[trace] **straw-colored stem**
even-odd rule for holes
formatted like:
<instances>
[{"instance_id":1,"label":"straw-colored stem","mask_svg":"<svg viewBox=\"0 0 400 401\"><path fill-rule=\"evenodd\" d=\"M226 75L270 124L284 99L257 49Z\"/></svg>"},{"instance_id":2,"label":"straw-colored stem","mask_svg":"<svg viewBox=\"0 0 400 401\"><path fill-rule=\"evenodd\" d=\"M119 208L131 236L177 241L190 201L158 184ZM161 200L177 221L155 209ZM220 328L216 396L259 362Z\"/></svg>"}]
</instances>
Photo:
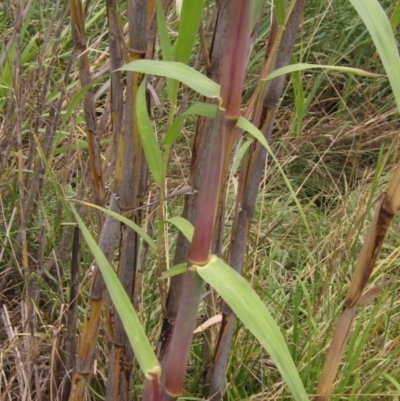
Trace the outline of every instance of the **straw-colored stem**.
<instances>
[{"instance_id":1,"label":"straw-colored stem","mask_svg":"<svg viewBox=\"0 0 400 401\"><path fill-rule=\"evenodd\" d=\"M86 130L89 152L89 163L95 202L101 206L104 202L105 193L100 152L100 143L97 130L98 130L96 115L94 96L92 88L88 88L85 93L83 100L83 107L86 126ZM80 83L82 88L91 84L92 80L90 69L89 59L87 50L85 32L85 24L82 1L80 0L70 0L70 6L72 30L72 34L74 42L75 51L77 54L77 61L79 72Z\"/></svg>"},{"instance_id":2,"label":"straw-colored stem","mask_svg":"<svg viewBox=\"0 0 400 401\"><path fill-rule=\"evenodd\" d=\"M329 399L342 357L345 351L352 323L355 317L355 313L358 305L362 303L362 296L368 281L373 271L387 232L391 222L400 205L400 162L399 162L389 183L387 191L383 196L379 204L373 219L368 229L365 241L357 260L355 269L351 279L350 286L344 304L344 310L336 325L335 331L326 357L316 393L315 401L324 401Z\"/></svg>"},{"instance_id":3,"label":"straw-colored stem","mask_svg":"<svg viewBox=\"0 0 400 401\"><path fill-rule=\"evenodd\" d=\"M93 364L95 353L97 336L100 324L100 320L103 302L103 295L105 288L105 284L99 269L96 264L88 304L86 310L86 316L84 321L82 333L78 342L76 366L73 376L71 386L71 392L69 397L69 401L81 401L84 397L86 385L86 381L88 378ZM119 235L119 222L111 217L107 216L100 236L99 243L100 248L105 255L110 261L113 256ZM110 203L110 209L115 212L119 212L119 210L115 194L113 194Z\"/></svg>"}]
</instances>

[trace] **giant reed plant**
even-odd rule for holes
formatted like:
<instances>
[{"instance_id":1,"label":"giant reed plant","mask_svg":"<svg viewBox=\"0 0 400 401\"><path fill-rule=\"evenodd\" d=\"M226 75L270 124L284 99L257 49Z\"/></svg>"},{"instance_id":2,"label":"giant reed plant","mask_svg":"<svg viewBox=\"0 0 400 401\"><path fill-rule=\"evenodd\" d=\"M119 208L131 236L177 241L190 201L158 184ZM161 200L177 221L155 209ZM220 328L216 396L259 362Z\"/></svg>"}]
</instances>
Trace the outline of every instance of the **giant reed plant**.
<instances>
[{"instance_id":1,"label":"giant reed plant","mask_svg":"<svg viewBox=\"0 0 400 401\"><path fill-rule=\"evenodd\" d=\"M132 398L132 375L135 357L145 377L143 400L170 400L182 395L192 339L205 284L211 285L222 299L222 321L218 341L211 340L208 346L214 354L211 366L211 379L206 381L211 399L219 399L223 396L227 363L236 315L258 339L276 365L285 383L296 400L306 400L307 395L281 331L256 293L242 276L244 257L266 154L270 155L282 177L307 229L307 217L290 182L268 144L284 82L285 74L310 68L326 68L372 76L352 68L302 64L288 66L304 6L305 0L274 1L269 36L255 90L247 104L242 104L248 58L252 48L251 35L257 36L258 17L265 15L266 2L254 0L217 1L214 36L208 53L205 26L204 1L184 0L176 42L171 44L166 18L170 11L171 1L129 1L127 8L129 31L126 39L116 1L108 0L106 4L111 76L107 110L111 116L114 159L110 166L103 166L100 143L102 122L107 116L97 119L90 61L84 7L80 1L70 1L71 21L81 89L63 115L61 127L68 121L78 100L82 98L89 154L87 167L91 178L90 197L94 204L82 202L72 211L96 260L84 322L75 353L74 340L76 291L71 291L71 307L68 322L67 370L73 370L72 380L64 379L65 387L56 382L52 387L53 394L60 391L62 399L83 400L90 385L106 287L107 291L108 370L106 400L127 400ZM20 224L19 238L28 299L34 297L30 293L26 229L33 202L40 196L43 170L47 172L62 201L63 210L70 212L48 162L56 128L60 124L62 96L47 121L45 135L39 136L39 122L35 130L35 142L31 142L27 162L23 157L21 98L21 38L24 32L20 4L15 2L16 46L13 81L16 109L15 128L17 135ZM398 168L373 221L358 262L341 317L318 386L316 399L327 399L330 395L356 309L378 294L379 286L363 295L390 222L398 208ZM183 217L166 218L167 186L171 149L176 146L186 116L198 116L189 185L173 195L185 194L186 199ZM144 262L149 247L155 254L163 323L157 356L144 331L137 315ZM351 0L373 34L398 101L398 56L386 17L375 0ZM238 153L242 155L234 217L226 264L222 258L221 245L224 222L224 205L231 158L243 132L247 132ZM148 75L165 77L166 90L162 95L168 115L166 125L151 120ZM143 230L142 212L148 188L147 163L153 186L157 188L157 241L151 237L152 229ZM165 224L174 224L181 230L175 256L176 267L164 272L164 261L170 259L164 248ZM199 30L202 55L207 69L207 77L188 65L195 50ZM90 233L83 218L86 210L96 210L98 241ZM106 191L104 175L106 167L113 171L109 209L103 209ZM153 61L156 8L157 30L163 61ZM180 115L181 90L196 102ZM38 114L42 113L50 77L48 73L38 105ZM28 349L35 350L34 326L30 319ZM29 377L34 376L36 393L41 394L37 371L29 371ZM35 171L33 160L36 146L40 156ZM74 271L76 271L77 247L75 236L74 247ZM26 169L34 169L32 182L26 176ZM111 260L118 265L118 275L112 271ZM28 181L35 184L28 193L25 187ZM64 249L70 238L67 234L62 242ZM161 142L157 136L163 129L165 134ZM29 314L33 315L33 305L29 302Z\"/></svg>"},{"instance_id":2,"label":"giant reed plant","mask_svg":"<svg viewBox=\"0 0 400 401\"><path fill-rule=\"evenodd\" d=\"M137 61L124 68L133 71L166 76L171 79L179 80L196 90L204 96L216 98L218 105L205 107L206 115L214 118L213 128L206 158L206 167L203 178L203 185L199 194L198 208L193 235L188 255L188 269L183 278L183 288L176 322L165 365L165 377L159 389L156 367L147 368L145 399L165 399L176 398L182 391L187 361L204 279L222 293L227 290L220 285L229 282L253 300L239 305L232 300L235 309L244 320L251 316L250 328L277 358L277 363L290 388L298 399L305 399L306 395L290 358L282 336L263 305L253 299L245 282L230 269L226 270L224 263L210 254L216 218L228 170L231 151L244 127L236 126L240 116L241 96L247 63L250 37L254 18L254 3L238 1L230 4L226 43L221 73L221 89L203 76L181 64L158 62ZM163 176L159 169L161 156L153 141L154 135L142 115L144 108L137 106L141 112L137 118L142 129L141 136L150 171L156 182L161 183L158 178ZM166 145L164 157L168 160L168 149L170 138L174 136L173 131L169 130L164 141ZM173 106L176 89L176 81L167 81L172 88L170 98ZM273 338L268 340L262 338L264 329L273 333ZM138 91L138 105L145 102L144 91ZM250 129L257 136L265 141L259 131L255 127ZM216 278L212 272L219 272ZM230 298L229 291L224 297ZM279 9L283 13L282 2ZM254 308L254 301L258 307Z\"/></svg>"},{"instance_id":3,"label":"giant reed plant","mask_svg":"<svg viewBox=\"0 0 400 401\"><path fill-rule=\"evenodd\" d=\"M227 173L228 161L233 145L237 139L238 130L235 126L240 115L241 96L245 75L254 5L253 1L239 1L231 4L231 9L228 23L224 57L222 63L221 91L209 147L208 157L203 179L204 184L200 193L197 216L193 236L188 255L188 270L183 277L183 287L181 299L166 366L165 392L162 399L168 399L168 396L177 397L182 393L183 384L192 337L196 322L196 318L202 292L203 283L194 266L204 266L209 263L211 247L219 200L218 196L222 196L221 187Z\"/></svg>"},{"instance_id":4,"label":"giant reed plant","mask_svg":"<svg viewBox=\"0 0 400 401\"><path fill-rule=\"evenodd\" d=\"M202 188L192 188L195 192L199 191L197 210L193 231L181 222L175 222L191 241L188 253L187 271L183 275L182 294L171 294L176 298L180 298L179 307L164 366L165 376L160 384L158 379L160 372L152 357L141 363L146 375L144 399L176 399L182 392L190 346L203 286L203 280L211 284L268 350L296 399L307 398L279 330L265 309L245 282L216 256L210 255L217 216L229 163L230 153L243 129L253 135L271 152L264 136L258 129L240 116L240 102L251 29L253 19L252 4L238 1L231 4L228 26L228 32L221 72L221 89L203 76L181 64L170 62L155 62L137 61L123 68L131 71L166 76L171 104L175 106L177 79L205 96L217 99L217 105L200 105L194 113L214 118L203 178ZM266 78L283 76L286 72L321 66L296 65L271 75L272 69L282 67L288 63L296 29L305 3L292 1L286 10L283 3L277 1L274 24L268 44L268 50L260 81L246 111L247 116L254 112L254 122L261 127L267 139L273 123L275 105L284 81L279 78L278 90L266 84ZM161 203L163 198L165 170L159 170L168 163L169 147L175 141L180 124L169 123L163 156L154 141L154 133L144 117L145 107L141 107L145 102L144 90L138 93L138 105L137 118L141 127L141 138L153 178L160 185ZM164 37L163 51L167 61L170 46ZM214 389L217 394L222 394L221 378ZM284 37L284 28L287 23L292 30L289 36ZM140 354L140 344L131 337L132 345ZM301 212L301 208L285 175L286 182ZM244 299L239 303L234 294L239 291ZM281 57L274 66L276 50ZM251 185L252 190L257 187L259 181L255 180ZM368 74L345 67L350 72ZM175 57L175 61L187 61L183 58ZM279 53L282 37L285 41ZM265 339L264 332L269 332L270 336ZM276 97L270 99L270 92ZM218 377L224 377L219 370ZM261 154L261 162L266 156ZM123 324L128 327L127 321Z\"/></svg>"}]
</instances>

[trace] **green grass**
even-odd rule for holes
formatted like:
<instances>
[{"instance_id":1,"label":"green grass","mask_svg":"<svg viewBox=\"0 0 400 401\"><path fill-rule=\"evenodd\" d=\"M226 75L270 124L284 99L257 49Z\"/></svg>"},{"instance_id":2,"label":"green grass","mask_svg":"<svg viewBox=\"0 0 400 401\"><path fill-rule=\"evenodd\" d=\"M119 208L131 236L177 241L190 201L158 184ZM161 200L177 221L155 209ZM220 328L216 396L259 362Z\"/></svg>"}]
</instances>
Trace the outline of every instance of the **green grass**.
<instances>
[{"instance_id":1,"label":"green grass","mask_svg":"<svg viewBox=\"0 0 400 401\"><path fill-rule=\"evenodd\" d=\"M375 206L366 213L365 221L354 227L368 206L386 186L391 171L398 158L398 113L387 80L343 75L337 72L307 71L288 79L288 84L299 78L302 94L288 85L280 107L271 146L297 195L312 233L308 234L304 223L274 162L268 159L247 249L245 274L282 330L307 392L313 395L336 320L340 314L353 268ZM37 363L44 392L51 392L48 377L59 369L57 342L64 330L66 304L69 294L69 271L71 239L64 239L73 223L57 188L61 187L67 199L89 199L90 187L86 170L87 148L83 131L81 104L77 105L63 127L54 130L55 139L49 153L48 166L40 176L42 189L30 210L27 227L30 282L40 289L35 315L37 357L34 361L24 351L27 330L20 303L26 300L26 286L23 279L20 246L17 242L19 227L19 206L17 152L14 132L15 114L12 105L12 63L4 63L0 92L0 214L0 303L18 335L10 340L2 320L0 324L0 392L12 400L19 395L18 369L29 370L29 362ZM400 340L398 284L399 255L398 218L394 219L370 282L376 284L389 280L393 281L372 304L360 309L336 383L334 400L396 399L400 394L399 376ZM27 190L41 162L32 133L39 135L41 142L52 111L60 98L64 99L63 113L79 89L75 63L68 77L64 76L71 55L72 43L68 17L64 22L56 56L50 52L54 41L44 42L54 4L46 1L39 7L33 7L22 42L23 98L23 145ZM310 0L294 55L297 61L355 67L378 73L384 72L372 41L349 2ZM227 374L226 400L292 399L276 369L268 365L268 356L255 339L241 324L237 322ZM161 324L154 252L150 253L144 271L138 315L152 345L156 344ZM188 178L194 120L189 118L172 153L167 183L169 194ZM89 4L88 27L89 57L96 73L107 61L106 40L97 40L105 30L106 14L101 1ZM106 325L103 321L98 342L97 370L92 383L93 391L104 397L108 361ZM202 335L197 335L188 364L193 368L188 378L188 396L201 398ZM78 330L81 330L93 258L86 245L82 242ZM0 17L1 56L12 34L11 2L5 2ZM263 44L261 36L254 49L244 100L249 98L262 57ZM103 161L109 186L113 176L111 166L114 156L109 129L105 129L102 142ZM236 177L232 176L229 183L225 237L229 235ZM166 218L180 215L184 202L179 198L168 202ZM169 253L163 257L171 267L177 231L173 227L168 230ZM135 369L135 399L140 399L143 375ZM95 214L87 214L85 221L95 237ZM106 108L104 95L97 102L99 114ZM388 0L383 3L389 14L397 2ZM49 86L46 91L45 72L51 67ZM16 351L21 353L22 364L17 370ZM40 95L44 97L43 108L38 116ZM175 15L171 15L171 29L176 30ZM260 26L260 33L267 29L269 22ZM152 218L146 211L144 223ZM207 314L203 304L199 315Z\"/></svg>"}]
</instances>

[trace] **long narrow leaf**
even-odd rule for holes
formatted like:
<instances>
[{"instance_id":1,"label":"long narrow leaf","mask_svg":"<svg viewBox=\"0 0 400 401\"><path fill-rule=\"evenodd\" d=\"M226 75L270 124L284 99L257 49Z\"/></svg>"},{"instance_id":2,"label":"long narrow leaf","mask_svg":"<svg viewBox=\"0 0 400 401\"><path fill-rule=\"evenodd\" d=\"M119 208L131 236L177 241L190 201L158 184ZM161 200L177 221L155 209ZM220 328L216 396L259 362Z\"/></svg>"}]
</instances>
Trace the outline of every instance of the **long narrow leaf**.
<instances>
[{"instance_id":1,"label":"long narrow leaf","mask_svg":"<svg viewBox=\"0 0 400 401\"><path fill-rule=\"evenodd\" d=\"M254 7L253 16L252 26L254 27L257 21L260 17L261 11L262 13L262 8L264 5L264 0L256 0L255 3Z\"/></svg>"},{"instance_id":2,"label":"long narrow leaf","mask_svg":"<svg viewBox=\"0 0 400 401\"><path fill-rule=\"evenodd\" d=\"M60 182L57 178L49 160L47 159L41 143L37 135L33 131L32 133L36 146L36 148L42 161L44 164L46 169L47 179L53 186L58 198L61 202L63 206L66 211L68 218L72 218L69 207L67 207L66 198L64 193L64 189Z\"/></svg>"},{"instance_id":3,"label":"long narrow leaf","mask_svg":"<svg viewBox=\"0 0 400 401\"><path fill-rule=\"evenodd\" d=\"M85 205L96 209L104 213L109 215L115 219L123 223L134 231L147 242L150 247L155 251L158 249L155 243L147 233L140 226L136 224L131 220L118 213L91 203L85 202L78 202Z\"/></svg>"},{"instance_id":4,"label":"long narrow leaf","mask_svg":"<svg viewBox=\"0 0 400 401\"><path fill-rule=\"evenodd\" d=\"M232 174L236 174L239 168L241 162L244 156L248 149L254 141L254 139L248 139L243 142L243 143L239 145L234 157L232 164L232 169L231 167Z\"/></svg>"},{"instance_id":5,"label":"long narrow leaf","mask_svg":"<svg viewBox=\"0 0 400 401\"><path fill-rule=\"evenodd\" d=\"M187 63L192 53L193 48L203 12L204 0L184 0L181 11L180 22L176 46L175 61L185 63Z\"/></svg>"},{"instance_id":6,"label":"long narrow leaf","mask_svg":"<svg viewBox=\"0 0 400 401\"><path fill-rule=\"evenodd\" d=\"M149 168L154 180L159 187L161 185L161 181L163 165L162 157L157 140L156 136L153 129L152 124L148 115L146 98L145 94L146 86L146 80L144 79L139 88L137 95L137 106L136 113L140 138L144 153L149 166Z\"/></svg>"},{"instance_id":7,"label":"long narrow leaf","mask_svg":"<svg viewBox=\"0 0 400 401\"><path fill-rule=\"evenodd\" d=\"M324 65L304 63L299 63L297 64L292 64L275 70L266 77L267 81L278 77L286 74L298 71L314 69L323 69L352 74L368 77L376 78L383 76L380 74L372 73L358 68L346 67L342 66Z\"/></svg>"},{"instance_id":8,"label":"long narrow leaf","mask_svg":"<svg viewBox=\"0 0 400 401\"><path fill-rule=\"evenodd\" d=\"M160 46L162 55L164 61L173 61L172 52L172 48L170 40L168 33L168 29L166 24L165 15L163 9L161 0L157 0L157 11L156 15L157 21L157 29L160 42Z\"/></svg>"},{"instance_id":9,"label":"long narrow leaf","mask_svg":"<svg viewBox=\"0 0 400 401\"><path fill-rule=\"evenodd\" d=\"M133 307L125 291L111 267L107 259L95 241L84 223L74 208L71 209L86 241L97 262L106 284L111 298L117 310L136 357L141 369L145 375L147 379L151 380L160 375L161 368Z\"/></svg>"},{"instance_id":10,"label":"long narrow leaf","mask_svg":"<svg viewBox=\"0 0 400 401\"><path fill-rule=\"evenodd\" d=\"M145 74L168 77L179 81L188 86L203 96L211 98L217 98L219 95L219 85L193 68L181 63L176 62L172 62L152 60L138 60L127 64L119 70L123 70L141 72Z\"/></svg>"},{"instance_id":11,"label":"long narrow leaf","mask_svg":"<svg viewBox=\"0 0 400 401\"><path fill-rule=\"evenodd\" d=\"M215 117L217 109L216 105L211 104L207 103L196 103L191 106L178 118L172 123L164 139L164 145L170 145L174 144L177 139L180 132L183 124L186 117L192 115L208 117L212 118Z\"/></svg>"},{"instance_id":12,"label":"long narrow leaf","mask_svg":"<svg viewBox=\"0 0 400 401\"><path fill-rule=\"evenodd\" d=\"M180 216L175 216L173 217L166 220L166 221L176 226L188 240L189 241L191 241L193 236L194 228L192 224L187 220Z\"/></svg>"},{"instance_id":13,"label":"long narrow leaf","mask_svg":"<svg viewBox=\"0 0 400 401\"><path fill-rule=\"evenodd\" d=\"M391 17L390 18L390 23L393 30L395 30L398 26L400 23L400 0L398 0L395 8L392 13Z\"/></svg>"},{"instance_id":14,"label":"long narrow leaf","mask_svg":"<svg viewBox=\"0 0 400 401\"><path fill-rule=\"evenodd\" d=\"M161 0L157 0L157 10L156 14L157 26L157 30L159 38L161 51L164 61L172 61L173 59L172 52L172 48L168 32L168 30ZM168 97L171 103L174 98L173 84L173 80L167 78L167 87Z\"/></svg>"},{"instance_id":15,"label":"long narrow leaf","mask_svg":"<svg viewBox=\"0 0 400 401\"><path fill-rule=\"evenodd\" d=\"M240 117L237 124L239 127L250 134L262 144L266 149L276 164L279 171L285 183L291 194L292 198L296 205L302 218L304 224L310 236L312 236L312 234L302 207L290 182L288 178L282 168L280 164L269 145L267 141L261 132L256 126L246 119L242 117Z\"/></svg>"},{"instance_id":16,"label":"long narrow leaf","mask_svg":"<svg viewBox=\"0 0 400 401\"><path fill-rule=\"evenodd\" d=\"M309 400L293 361L285 340L278 326L264 304L247 281L238 273L227 265L220 259L213 255L207 265L203 266L196 266L198 274L217 291L232 309L248 329L253 333L263 346L276 364L285 382L294 396L295 400L300 401Z\"/></svg>"},{"instance_id":17,"label":"long narrow leaf","mask_svg":"<svg viewBox=\"0 0 400 401\"><path fill-rule=\"evenodd\" d=\"M395 98L398 109L400 112L400 60L398 48L392 30L390 23L378 0L350 0L351 3L356 10L366 26L375 44L389 79Z\"/></svg>"}]
</instances>

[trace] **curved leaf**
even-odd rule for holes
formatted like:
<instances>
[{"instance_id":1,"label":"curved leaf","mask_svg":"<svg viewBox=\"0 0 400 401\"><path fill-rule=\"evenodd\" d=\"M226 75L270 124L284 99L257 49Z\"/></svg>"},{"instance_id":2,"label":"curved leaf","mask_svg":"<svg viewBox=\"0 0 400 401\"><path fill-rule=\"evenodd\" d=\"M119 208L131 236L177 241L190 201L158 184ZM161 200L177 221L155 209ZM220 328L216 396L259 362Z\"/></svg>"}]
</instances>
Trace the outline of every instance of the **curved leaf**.
<instances>
[{"instance_id":1,"label":"curved leaf","mask_svg":"<svg viewBox=\"0 0 400 401\"><path fill-rule=\"evenodd\" d=\"M282 168L280 164L269 145L267 141L261 132L256 126L246 119L242 117L240 117L236 125L250 134L262 144L271 156L275 163L285 183L291 194L292 198L296 205L302 218L304 224L310 236L312 236L312 234L302 207L290 182L288 178Z\"/></svg>"},{"instance_id":2,"label":"curved leaf","mask_svg":"<svg viewBox=\"0 0 400 401\"><path fill-rule=\"evenodd\" d=\"M140 226L136 224L131 220L118 213L91 203L86 202L76 201L90 207L94 208L109 215L115 219L123 223L129 227L143 238L153 250L157 251L157 246L148 234Z\"/></svg>"},{"instance_id":3,"label":"curved leaf","mask_svg":"<svg viewBox=\"0 0 400 401\"><path fill-rule=\"evenodd\" d=\"M138 89L137 98L137 104L136 113L140 139L147 162L148 162L149 168L154 180L158 186L161 186L163 164L162 157L154 130L150 119L148 115L147 105L145 93L146 87L146 80L145 78Z\"/></svg>"},{"instance_id":4,"label":"curved leaf","mask_svg":"<svg viewBox=\"0 0 400 401\"><path fill-rule=\"evenodd\" d=\"M398 48L392 30L390 23L383 9L377 0L350 0L351 3L356 10L366 26L376 46L384 67L388 76L395 98L398 109L400 112L400 60Z\"/></svg>"},{"instance_id":5,"label":"curved leaf","mask_svg":"<svg viewBox=\"0 0 400 401\"><path fill-rule=\"evenodd\" d=\"M117 310L136 357L141 369L145 375L147 379L151 380L160 375L161 369L152 347L143 329L129 298L105 256L90 233L86 226L74 208L71 209L86 241L97 262L106 284L111 298Z\"/></svg>"},{"instance_id":6,"label":"curved leaf","mask_svg":"<svg viewBox=\"0 0 400 401\"><path fill-rule=\"evenodd\" d=\"M200 23L203 14L204 0L190 1L183 1L180 18L178 37L176 43L175 61L187 63L191 55Z\"/></svg>"},{"instance_id":7,"label":"curved leaf","mask_svg":"<svg viewBox=\"0 0 400 401\"><path fill-rule=\"evenodd\" d=\"M219 85L193 68L178 62L174 62L151 60L136 60L120 68L120 70L124 70L140 72L146 74L165 77L175 79L183 83L205 97L216 98L219 96Z\"/></svg>"},{"instance_id":8,"label":"curved leaf","mask_svg":"<svg viewBox=\"0 0 400 401\"><path fill-rule=\"evenodd\" d=\"M188 240L189 241L191 241L193 236L194 228L192 224L187 220L182 217L178 216L176 216L165 220L168 222L176 226Z\"/></svg>"},{"instance_id":9,"label":"curved leaf","mask_svg":"<svg viewBox=\"0 0 400 401\"><path fill-rule=\"evenodd\" d=\"M170 145L174 144L177 139L180 132L183 124L186 117L190 115L198 115L212 118L216 116L215 115L217 110L217 106L212 104L206 103L196 103L191 106L178 118L172 123L164 139L164 145Z\"/></svg>"},{"instance_id":10,"label":"curved leaf","mask_svg":"<svg viewBox=\"0 0 400 401\"><path fill-rule=\"evenodd\" d=\"M359 75L361 76L378 78L383 76L380 74L372 73L361 69L349 67L342 66L324 65L304 63L299 63L297 64L293 64L277 69L268 75L264 80L271 80L280 76L290 73L298 71L313 69L324 69L341 72Z\"/></svg>"},{"instance_id":11,"label":"curved leaf","mask_svg":"<svg viewBox=\"0 0 400 401\"><path fill-rule=\"evenodd\" d=\"M195 266L199 275L216 290L250 331L252 332L271 356L286 383L293 395L295 400L300 401L304 401L309 399L299 376L284 338L279 327L276 323L266 307L250 285L240 274L226 264L220 259L213 255L207 265L203 266Z\"/></svg>"}]
</instances>

